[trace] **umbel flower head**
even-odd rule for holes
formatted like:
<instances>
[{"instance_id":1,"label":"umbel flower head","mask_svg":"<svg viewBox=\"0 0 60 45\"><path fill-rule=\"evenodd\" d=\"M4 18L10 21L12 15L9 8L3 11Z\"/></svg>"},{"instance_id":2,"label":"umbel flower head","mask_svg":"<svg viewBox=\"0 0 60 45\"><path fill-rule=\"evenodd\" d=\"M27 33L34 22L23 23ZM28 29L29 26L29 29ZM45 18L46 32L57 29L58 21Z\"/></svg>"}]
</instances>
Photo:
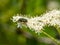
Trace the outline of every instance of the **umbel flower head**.
<instances>
[{"instance_id":1,"label":"umbel flower head","mask_svg":"<svg viewBox=\"0 0 60 45\"><path fill-rule=\"evenodd\" d=\"M25 23L27 27L31 28L29 29L35 29L33 30L37 33L40 33L44 26L48 24L49 25L53 26L57 26L60 27L60 11L58 10L54 10L50 11L46 13L41 16L36 17L32 18L34 17L30 18L22 16L13 16L13 20L12 18L13 22L17 22L18 27L21 27L23 23L24 24ZM19 21L22 17L24 21L20 21L19 23Z\"/></svg>"}]
</instances>

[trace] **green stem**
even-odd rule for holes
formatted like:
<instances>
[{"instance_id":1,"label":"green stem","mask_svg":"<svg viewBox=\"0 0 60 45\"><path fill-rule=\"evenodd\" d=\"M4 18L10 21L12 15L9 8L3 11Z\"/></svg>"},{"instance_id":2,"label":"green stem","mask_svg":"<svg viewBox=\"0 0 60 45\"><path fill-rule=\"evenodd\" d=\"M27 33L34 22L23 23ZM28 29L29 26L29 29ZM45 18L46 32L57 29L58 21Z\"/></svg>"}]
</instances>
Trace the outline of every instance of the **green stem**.
<instances>
[{"instance_id":1,"label":"green stem","mask_svg":"<svg viewBox=\"0 0 60 45\"><path fill-rule=\"evenodd\" d=\"M59 45L60 45L60 42L48 34L42 30L43 35L44 34L54 41Z\"/></svg>"}]
</instances>

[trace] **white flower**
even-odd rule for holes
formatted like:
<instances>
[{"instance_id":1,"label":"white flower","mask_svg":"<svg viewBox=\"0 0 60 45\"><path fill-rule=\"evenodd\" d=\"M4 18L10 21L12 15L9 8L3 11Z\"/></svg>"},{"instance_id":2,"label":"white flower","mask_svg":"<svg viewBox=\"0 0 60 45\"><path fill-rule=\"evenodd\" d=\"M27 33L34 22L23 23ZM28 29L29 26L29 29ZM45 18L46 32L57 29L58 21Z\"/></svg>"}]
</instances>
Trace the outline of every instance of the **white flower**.
<instances>
[{"instance_id":1,"label":"white flower","mask_svg":"<svg viewBox=\"0 0 60 45\"><path fill-rule=\"evenodd\" d=\"M20 18L23 18L20 16L13 16L13 20L12 18L13 22L17 22Z\"/></svg>"},{"instance_id":2,"label":"white flower","mask_svg":"<svg viewBox=\"0 0 60 45\"><path fill-rule=\"evenodd\" d=\"M20 18L24 18L28 20L28 18L27 17L19 16L19 14L16 15L18 16L13 16L12 20L13 22L17 22ZM21 15L21 14L20 13L20 15Z\"/></svg>"},{"instance_id":3,"label":"white flower","mask_svg":"<svg viewBox=\"0 0 60 45\"><path fill-rule=\"evenodd\" d=\"M28 20L27 25L30 29L34 29L34 30L36 33L41 32L39 31L43 29L43 26L45 26L44 23L36 21L36 20L33 19L35 18Z\"/></svg>"},{"instance_id":4,"label":"white flower","mask_svg":"<svg viewBox=\"0 0 60 45\"><path fill-rule=\"evenodd\" d=\"M60 20L56 19L58 20L54 19L50 22L50 25L55 26L56 26L56 25L60 27Z\"/></svg>"},{"instance_id":5,"label":"white flower","mask_svg":"<svg viewBox=\"0 0 60 45\"><path fill-rule=\"evenodd\" d=\"M20 28L18 27L22 28L22 27L21 23L17 23L17 28Z\"/></svg>"},{"instance_id":6,"label":"white flower","mask_svg":"<svg viewBox=\"0 0 60 45\"><path fill-rule=\"evenodd\" d=\"M60 26L60 18L59 20L60 16L60 11L58 10L54 10L47 12L48 13L41 15L43 16L32 18L29 20L28 19L27 25L29 28L33 28L34 29L36 33L40 32L40 30L42 30L44 26L48 24L48 25L55 26L57 25Z\"/></svg>"},{"instance_id":7,"label":"white flower","mask_svg":"<svg viewBox=\"0 0 60 45\"><path fill-rule=\"evenodd\" d=\"M17 22L19 28L22 24L18 22L17 21L21 18L27 19L26 25L28 25L26 26L30 28L31 29L35 29L33 30L37 33L40 33L44 26L48 24L49 25L54 26L58 25L56 26L60 27L60 11L58 10L54 10L50 11L46 13L41 16L32 18L30 18L19 16L13 16L13 22Z\"/></svg>"}]
</instances>

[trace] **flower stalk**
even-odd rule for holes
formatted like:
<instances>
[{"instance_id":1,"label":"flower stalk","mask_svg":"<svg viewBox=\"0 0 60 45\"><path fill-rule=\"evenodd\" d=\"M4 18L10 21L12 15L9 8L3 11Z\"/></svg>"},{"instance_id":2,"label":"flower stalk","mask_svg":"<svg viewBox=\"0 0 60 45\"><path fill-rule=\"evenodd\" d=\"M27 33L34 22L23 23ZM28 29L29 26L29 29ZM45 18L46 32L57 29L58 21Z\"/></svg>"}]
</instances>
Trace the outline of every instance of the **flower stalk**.
<instances>
[{"instance_id":1,"label":"flower stalk","mask_svg":"<svg viewBox=\"0 0 60 45\"><path fill-rule=\"evenodd\" d=\"M59 45L60 45L60 41L57 40L48 34L42 30L42 33L49 37L51 39Z\"/></svg>"}]
</instances>

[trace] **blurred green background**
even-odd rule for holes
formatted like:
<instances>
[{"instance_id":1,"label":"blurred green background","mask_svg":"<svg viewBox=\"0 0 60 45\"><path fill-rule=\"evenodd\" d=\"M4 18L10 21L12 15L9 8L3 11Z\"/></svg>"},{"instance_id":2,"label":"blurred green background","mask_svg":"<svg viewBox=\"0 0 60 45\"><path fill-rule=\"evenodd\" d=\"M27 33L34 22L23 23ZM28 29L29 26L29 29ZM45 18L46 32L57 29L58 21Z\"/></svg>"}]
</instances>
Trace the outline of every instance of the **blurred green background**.
<instances>
[{"instance_id":1,"label":"blurred green background","mask_svg":"<svg viewBox=\"0 0 60 45\"><path fill-rule=\"evenodd\" d=\"M31 17L35 16L39 16L47 11L51 10L48 8L48 5L49 1L55 1L59 3L57 4L60 4L60 0L0 0L0 45L55 45L55 43L51 43L54 41L50 41L50 43L46 42L42 41L44 40L41 41L41 37L42 39L46 38L47 40L47 36L43 34L41 34L39 35L33 32L28 29L25 29L25 27L22 31L18 31L21 29L17 29L16 24L14 24L11 20L12 16L17 15L15 14L20 14L28 16L33 16ZM46 26L45 29L45 31L53 37L59 40L60 40L60 36L59 38L60 33L60 29L57 30L55 27L51 26L50 27ZM57 8L58 10L60 7L59 5Z\"/></svg>"}]
</instances>

